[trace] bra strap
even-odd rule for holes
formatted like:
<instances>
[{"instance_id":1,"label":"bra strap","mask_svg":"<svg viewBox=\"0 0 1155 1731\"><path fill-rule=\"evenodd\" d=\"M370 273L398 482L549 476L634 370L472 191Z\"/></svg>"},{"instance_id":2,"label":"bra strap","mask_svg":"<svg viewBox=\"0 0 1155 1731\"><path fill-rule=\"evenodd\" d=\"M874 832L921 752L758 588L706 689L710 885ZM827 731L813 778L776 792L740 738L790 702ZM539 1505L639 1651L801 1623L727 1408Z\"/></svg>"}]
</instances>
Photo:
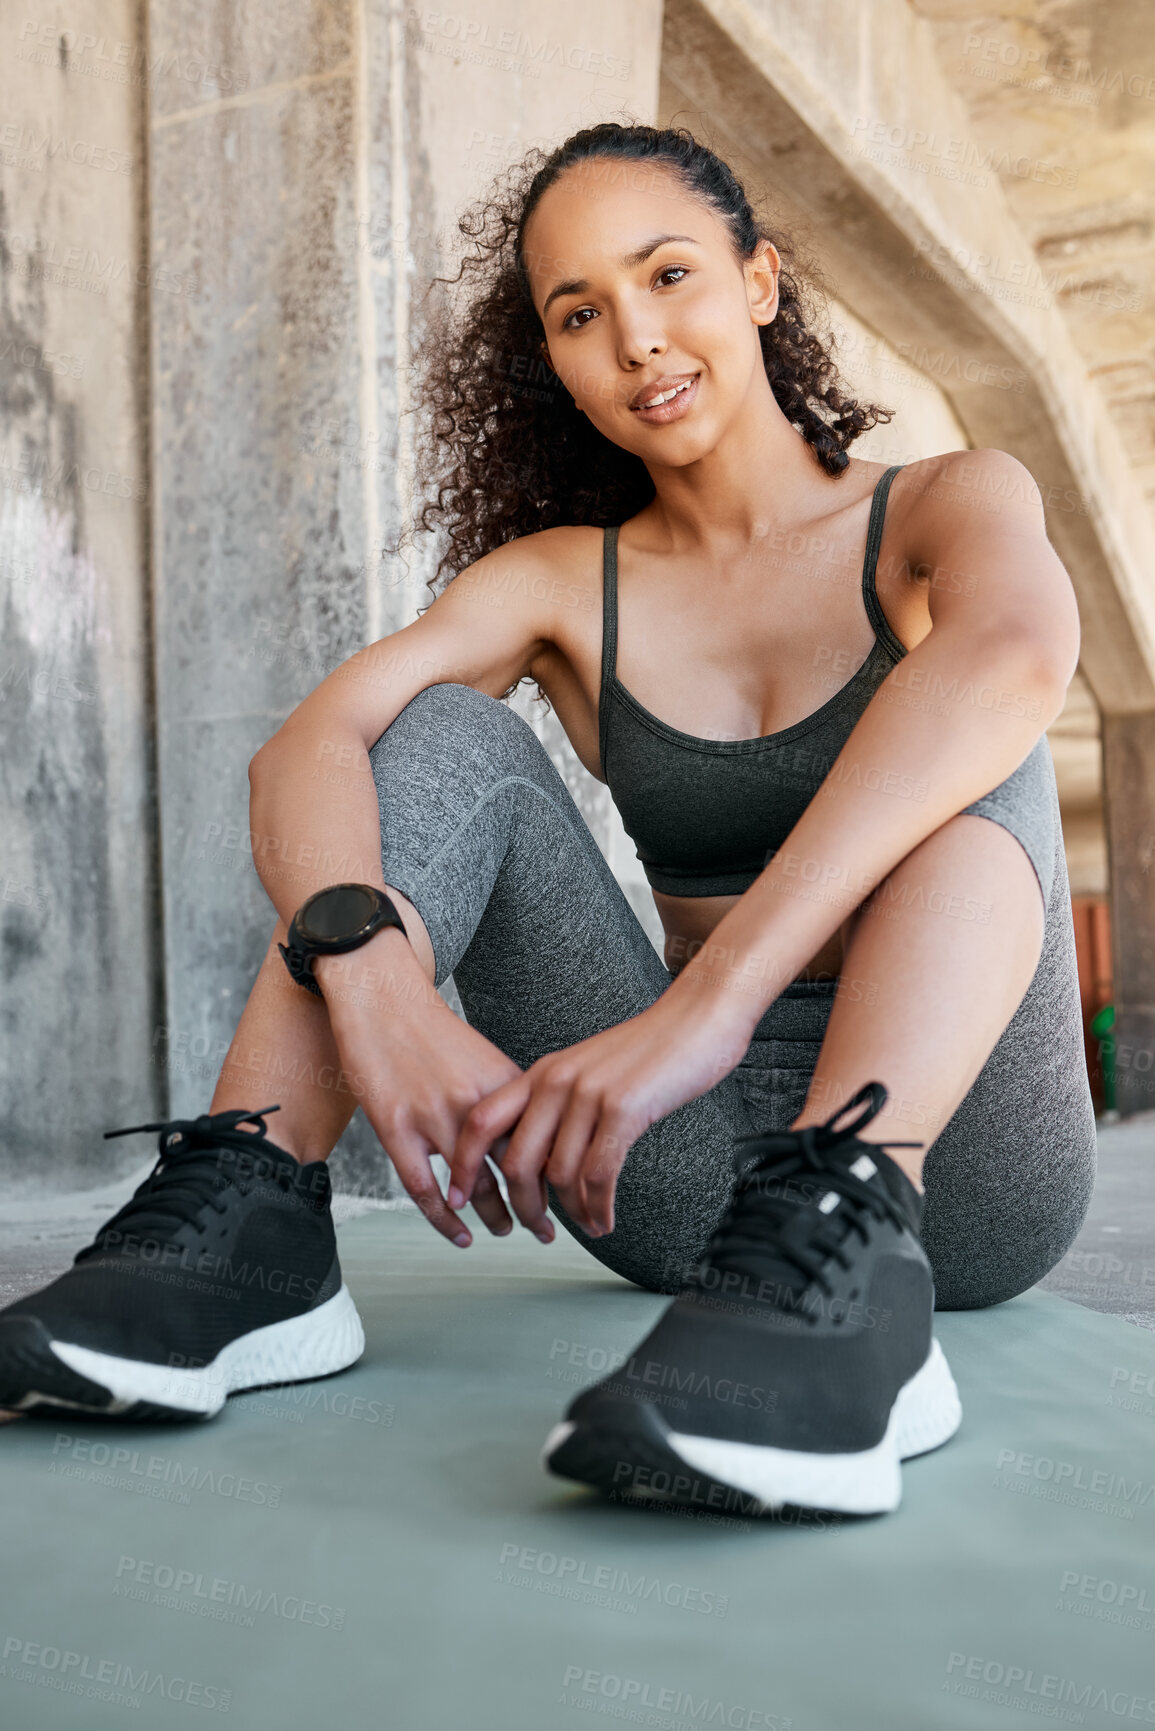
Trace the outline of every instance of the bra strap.
<instances>
[{"instance_id":1,"label":"bra strap","mask_svg":"<svg viewBox=\"0 0 1155 1731\"><path fill-rule=\"evenodd\" d=\"M878 600L875 585L876 564L882 540L888 497L893 479L905 465L897 464L887 468L876 484L874 491L868 529L862 576L862 595L867 614L876 634L890 648L901 655L907 654L905 648L892 631Z\"/></svg>"},{"instance_id":2,"label":"bra strap","mask_svg":"<svg viewBox=\"0 0 1155 1731\"><path fill-rule=\"evenodd\" d=\"M603 529L603 619L601 683L599 699L599 749L601 770L604 778L606 760L610 694L610 684L616 670L617 614L617 546L619 525L610 525Z\"/></svg>"}]
</instances>

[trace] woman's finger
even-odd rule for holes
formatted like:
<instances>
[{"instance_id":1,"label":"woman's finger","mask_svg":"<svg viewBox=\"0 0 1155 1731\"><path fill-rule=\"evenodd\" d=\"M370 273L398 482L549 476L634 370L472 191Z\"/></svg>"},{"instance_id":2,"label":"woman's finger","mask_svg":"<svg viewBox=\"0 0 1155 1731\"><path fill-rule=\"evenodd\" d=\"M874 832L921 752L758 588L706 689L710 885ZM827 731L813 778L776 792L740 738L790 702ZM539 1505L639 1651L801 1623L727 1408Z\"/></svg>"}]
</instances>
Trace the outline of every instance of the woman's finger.
<instances>
[{"instance_id":1,"label":"woman's finger","mask_svg":"<svg viewBox=\"0 0 1155 1731\"><path fill-rule=\"evenodd\" d=\"M543 1242L551 1242L556 1234L546 1212L548 1204L544 1169L549 1156L563 1103L556 1095L548 1094L539 1088L533 1096L517 1124L502 1162L502 1172L507 1184L511 1206L519 1221Z\"/></svg>"},{"instance_id":2,"label":"woman's finger","mask_svg":"<svg viewBox=\"0 0 1155 1731\"><path fill-rule=\"evenodd\" d=\"M449 1197L453 1207L462 1207L472 1195L475 1182L486 1157L494 1147L517 1123L530 1097L531 1088L524 1072L487 1094L469 1110L457 1134L449 1159L450 1175Z\"/></svg>"},{"instance_id":3,"label":"woman's finger","mask_svg":"<svg viewBox=\"0 0 1155 1731\"><path fill-rule=\"evenodd\" d=\"M390 1133L388 1144L383 1143L407 1193L433 1227L457 1246L466 1249L472 1242L472 1235L467 1225L445 1201L432 1170L429 1156L437 1150L415 1131L404 1127L395 1126Z\"/></svg>"},{"instance_id":4,"label":"woman's finger","mask_svg":"<svg viewBox=\"0 0 1155 1731\"><path fill-rule=\"evenodd\" d=\"M600 1233L609 1234L614 1230L614 1200L617 1181L630 1148L640 1132L631 1135L628 1122L617 1112L600 1121L593 1135L580 1171L581 1189L586 1211Z\"/></svg>"},{"instance_id":5,"label":"woman's finger","mask_svg":"<svg viewBox=\"0 0 1155 1731\"><path fill-rule=\"evenodd\" d=\"M500 1188L492 1171L488 1165L484 1165L477 1178L470 1204L491 1233L497 1236L505 1236L512 1230L513 1220L505 1204Z\"/></svg>"},{"instance_id":6,"label":"woman's finger","mask_svg":"<svg viewBox=\"0 0 1155 1731\"><path fill-rule=\"evenodd\" d=\"M582 1095L576 1089L571 1092L563 1115L554 1136L552 1150L548 1156L544 1175L557 1194L562 1205L575 1223L592 1236L599 1236L599 1222L590 1214L582 1188L582 1173L599 1120L600 1107L598 1102Z\"/></svg>"}]
</instances>

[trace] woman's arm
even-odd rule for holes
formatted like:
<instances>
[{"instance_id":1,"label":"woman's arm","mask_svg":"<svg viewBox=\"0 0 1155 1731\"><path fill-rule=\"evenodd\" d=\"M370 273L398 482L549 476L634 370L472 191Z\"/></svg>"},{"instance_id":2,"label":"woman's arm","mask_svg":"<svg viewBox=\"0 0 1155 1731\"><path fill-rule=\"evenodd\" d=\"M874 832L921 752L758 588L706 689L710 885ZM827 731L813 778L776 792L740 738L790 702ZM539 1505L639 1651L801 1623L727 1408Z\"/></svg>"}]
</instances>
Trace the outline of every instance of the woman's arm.
<instances>
[{"instance_id":1,"label":"woman's arm","mask_svg":"<svg viewBox=\"0 0 1155 1731\"><path fill-rule=\"evenodd\" d=\"M524 676L553 630L546 603L533 594L548 594L540 536L532 536L488 554L457 576L418 620L351 656L306 697L250 762L250 831L255 870L285 925L308 895L338 881L362 881L384 889L380 860L380 811L368 752L416 694L437 683L462 683L497 697ZM510 581L528 574L534 581Z\"/></svg>"},{"instance_id":2,"label":"woman's arm","mask_svg":"<svg viewBox=\"0 0 1155 1731\"><path fill-rule=\"evenodd\" d=\"M213 1110L251 1099L254 1072L290 1077L276 1089L285 1106L282 1140L303 1158L324 1158L359 1103L408 1190L434 1228L460 1245L470 1242L466 1223L445 1204L430 1165L430 1153L450 1154L461 1119L472 1104L519 1072L516 1064L450 1010L404 935L389 927L352 955L319 959L314 968L323 1003L293 984L271 944L222 1072ZM552 625L541 598L551 596L554 573L542 573L541 537L531 537L478 561L459 575L418 621L349 659L304 700L250 764L252 849L257 872L280 917L273 938L282 937L294 911L310 893L336 881L357 880L388 890L381 871L379 798L367 753L409 701L429 684L458 680L497 697L526 672ZM511 1224L492 1176L485 1173L474 1195L475 1207L492 1232L506 1232Z\"/></svg>"},{"instance_id":3,"label":"woman's arm","mask_svg":"<svg viewBox=\"0 0 1155 1731\"><path fill-rule=\"evenodd\" d=\"M1069 577L1046 537L1039 491L1023 464L999 450L956 453L932 466L909 510L907 533L913 565L932 568L928 602L933 628L882 682L810 804L769 865L725 917L668 991L731 1032L752 1032L763 1012L800 968L900 860L944 823L1005 780L1022 762L1061 710L1079 658L1079 616Z\"/></svg>"}]
</instances>

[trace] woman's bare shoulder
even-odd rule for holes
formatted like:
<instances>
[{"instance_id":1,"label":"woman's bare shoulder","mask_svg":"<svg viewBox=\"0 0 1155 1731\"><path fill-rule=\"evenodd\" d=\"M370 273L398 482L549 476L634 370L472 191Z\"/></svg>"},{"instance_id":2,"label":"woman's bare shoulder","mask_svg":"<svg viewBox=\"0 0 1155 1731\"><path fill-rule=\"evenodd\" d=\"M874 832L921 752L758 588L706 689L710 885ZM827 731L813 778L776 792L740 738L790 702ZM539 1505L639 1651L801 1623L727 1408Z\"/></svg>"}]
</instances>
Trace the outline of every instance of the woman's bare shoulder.
<instances>
[{"instance_id":1,"label":"woman's bare shoulder","mask_svg":"<svg viewBox=\"0 0 1155 1731\"><path fill-rule=\"evenodd\" d=\"M521 595L544 604L548 613L557 610L560 619L601 609L601 552L602 530L592 526L565 525L534 532L510 541L474 563L463 576L508 595Z\"/></svg>"},{"instance_id":2,"label":"woman's bare shoulder","mask_svg":"<svg viewBox=\"0 0 1155 1731\"><path fill-rule=\"evenodd\" d=\"M1013 527L1043 526L1044 492L1021 460L998 448L974 448L941 453L909 462L895 479L891 493L913 529L932 530L946 528L965 519L1000 514Z\"/></svg>"},{"instance_id":3,"label":"woman's bare shoulder","mask_svg":"<svg viewBox=\"0 0 1155 1731\"><path fill-rule=\"evenodd\" d=\"M577 578L588 567L592 550L600 554L603 532L601 528L587 525L561 525L522 536L508 543L506 548L526 563L552 575ZM600 556L597 572L600 584Z\"/></svg>"},{"instance_id":4,"label":"woman's bare shoulder","mask_svg":"<svg viewBox=\"0 0 1155 1731\"><path fill-rule=\"evenodd\" d=\"M906 495L902 533L905 559L915 577L927 579L927 601L932 625L993 632L1008 644L1017 633L1036 656L1041 645L1053 647L1053 661L1069 684L1079 648L1078 612L1071 579L1047 535L1046 510L1077 510L1083 503L1073 489L1042 486L1020 460L999 448L982 448L944 453L909 465Z\"/></svg>"}]
</instances>

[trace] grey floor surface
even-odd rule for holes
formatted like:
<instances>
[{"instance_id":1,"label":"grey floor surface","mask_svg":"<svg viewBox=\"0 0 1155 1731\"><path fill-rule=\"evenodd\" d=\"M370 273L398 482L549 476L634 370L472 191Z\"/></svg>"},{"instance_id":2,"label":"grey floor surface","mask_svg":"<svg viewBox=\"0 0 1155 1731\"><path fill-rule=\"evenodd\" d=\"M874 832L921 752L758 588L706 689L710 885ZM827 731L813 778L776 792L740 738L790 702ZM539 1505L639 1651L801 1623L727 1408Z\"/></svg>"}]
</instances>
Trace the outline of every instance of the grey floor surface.
<instances>
[{"instance_id":1,"label":"grey floor surface","mask_svg":"<svg viewBox=\"0 0 1155 1731\"><path fill-rule=\"evenodd\" d=\"M525 1235L456 1252L407 1207L342 1213L341 1259L367 1328L363 1360L337 1379L238 1397L209 1425L135 1427L17 1419L0 1429L5 1557L0 1583L0 1723L6 1731L186 1726L224 1715L258 1731L337 1725L357 1731L566 1731L595 1717L680 1731L712 1725L750 1731L925 1731L1022 1726L1042 1718L1094 1727L1155 1723L1155 1265L1155 1118L1104 1127L1100 1185L1080 1242L1042 1287L989 1311L939 1314L935 1326L963 1395L964 1424L945 1448L906 1464L900 1510L869 1520L752 1520L713 1509L671 1515L605 1501L542 1473L537 1450L574 1392L635 1343L665 1303L609 1275L566 1236L544 1248ZM51 1277L109 1208L107 1197L6 1223L23 1249L4 1297Z\"/></svg>"}]
</instances>

